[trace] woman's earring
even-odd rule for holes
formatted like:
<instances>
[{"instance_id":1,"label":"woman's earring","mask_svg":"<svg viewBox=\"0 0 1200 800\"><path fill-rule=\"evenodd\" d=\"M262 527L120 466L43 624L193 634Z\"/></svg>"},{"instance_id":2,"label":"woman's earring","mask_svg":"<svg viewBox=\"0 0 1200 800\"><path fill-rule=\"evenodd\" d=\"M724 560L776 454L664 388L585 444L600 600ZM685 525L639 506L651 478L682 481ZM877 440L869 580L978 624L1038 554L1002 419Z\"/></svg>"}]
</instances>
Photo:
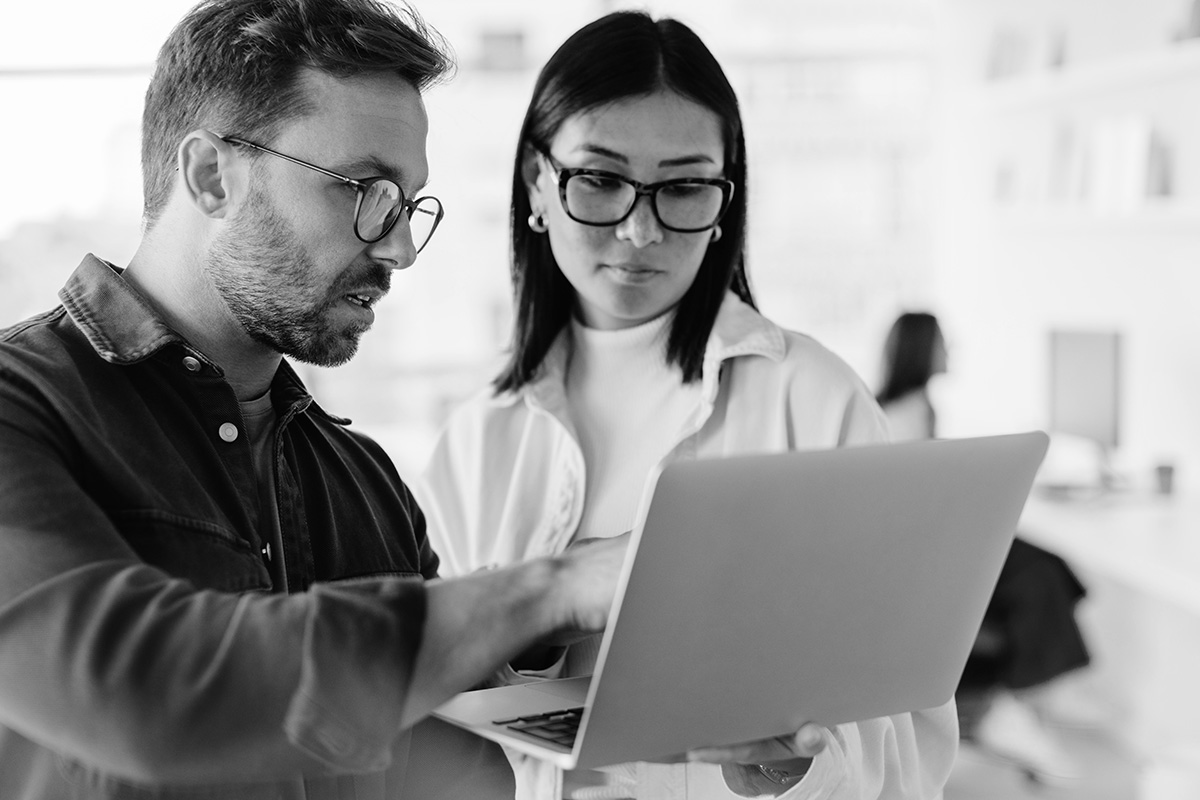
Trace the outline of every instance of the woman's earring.
<instances>
[{"instance_id":1,"label":"woman's earring","mask_svg":"<svg viewBox=\"0 0 1200 800\"><path fill-rule=\"evenodd\" d=\"M720 226L716 224L712 231L711 238L711 242L716 242L720 240L722 236L722 230Z\"/></svg>"},{"instance_id":2,"label":"woman's earring","mask_svg":"<svg viewBox=\"0 0 1200 800\"><path fill-rule=\"evenodd\" d=\"M548 226L542 214L533 214L531 213L527 221L530 228L536 233L544 233L548 230Z\"/></svg>"}]
</instances>

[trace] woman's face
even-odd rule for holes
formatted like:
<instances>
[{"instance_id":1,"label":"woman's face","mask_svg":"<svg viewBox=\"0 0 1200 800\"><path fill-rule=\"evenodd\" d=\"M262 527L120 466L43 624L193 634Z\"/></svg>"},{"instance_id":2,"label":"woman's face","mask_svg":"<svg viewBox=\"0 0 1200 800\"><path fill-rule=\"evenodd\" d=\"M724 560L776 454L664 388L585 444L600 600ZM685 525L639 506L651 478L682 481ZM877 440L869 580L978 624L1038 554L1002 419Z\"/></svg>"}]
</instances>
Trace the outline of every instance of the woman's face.
<instances>
[{"instance_id":1,"label":"woman's face","mask_svg":"<svg viewBox=\"0 0 1200 800\"><path fill-rule=\"evenodd\" d=\"M630 215L619 224L597 227L576 222L567 215L559 195L557 169L540 155L529 193L534 215L544 215L555 261L575 290L577 315L585 326L609 329L632 327L652 319L675 307L693 282L714 232L709 230L686 234L664 229L655 217L648 195L639 197ZM559 168L585 168L603 170L647 184L680 177L724 178L724 145L721 120L712 110L666 90L646 96L634 97L576 114L565 121L549 145L550 155Z\"/></svg>"},{"instance_id":2,"label":"woman's face","mask_svg":"<svg viewBox=\"0 0 1200 800\"><path fill-rule=\"evenodd\" d=\"M948 362L948 353L946 344L942 333L937 331L934 338L933 349L931 360L931 374L938 374L947 372Z\"/></svg>"}]
</instances>

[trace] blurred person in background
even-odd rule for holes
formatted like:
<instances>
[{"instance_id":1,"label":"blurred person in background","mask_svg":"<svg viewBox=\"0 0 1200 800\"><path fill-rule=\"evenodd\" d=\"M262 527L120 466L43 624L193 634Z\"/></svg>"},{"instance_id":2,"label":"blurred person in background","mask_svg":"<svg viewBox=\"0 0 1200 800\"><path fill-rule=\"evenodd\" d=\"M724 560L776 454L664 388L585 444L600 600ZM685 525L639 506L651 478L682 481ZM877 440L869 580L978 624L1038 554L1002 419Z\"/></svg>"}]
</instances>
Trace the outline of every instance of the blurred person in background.
<instances>
[{"instance_id":1,"label":"blurred person in background","mask_svg":"<svg viewBox=\"0 0 1200 800\"><path fill-rule=\"evenodd\" d=\"M635 12L615 12L569 36L540 72L519 136L512 181L511 234L516 311L510 359L491 387L454 412L417 490L445 570L460 574L570 550L581 542L618 536L633 527L643 484L656 465L677 460L791 449L832 448L886 440L885 420L866 386L842 360L808 336L781 329L757 312L745 270L747 214L746 155L738 100L720 66L700 39L683 23ZM790 737L690 753L691 763L620 765L597 772L562 772L538 760L510 751L521 799L670 797L939 798L957 752L956 717L952 701L940 707L827 728L810 723ZM499 678L508 681L591 675L600 639L592 637L569 646L526 652Z\"/></svg>"},{"instance_id":2,"label":"blurred person in background","mask_svg":"<svg viewBox=\"0 0 1200 800\"><path fill-rule=\"evenodd\" d=\"M309 800L513 797L513 773L498 747L425 718L436 705L478 683L547 634L603 630L624 551L620 538L483 574L440 581L421 511L381 447L317 405L284 357L332 367L351 358L395 272L411 266L440 217L440 202L419 194L428 177L423 91L452 66L438 38L413 14L370 0L211 0L189 11L162 46L147 94L143 118L144 237L124 269L88 254L60 292L61 306L0 331L0 799L171 798Z\"/></svg>"},{"instance_id":3,"label":"blurred person in background","mask_svg":"<svg viewBox=\"0 0 1200 800\"><path fill-rule=\"evenodd\" d=\"M1038 710L1039 700L1052 680L1089 664L1089 655L1075 618L1075 607L1086 591L1064 560L1018 537L1014 539L956 694L963 736L994 755L1013 762L1038 779L1048 782L1069 782L1079 777L1079 769ZM937 414L930 395L930 382L947 371L949 353L937 316L926 312L904 312L893 322L884 344L882 382L876 397L887 416L894 441L934 438L938 435Z\"/></svg>"},{"instance_id":4,"label":"blurred person in background","mask_svg":"<svg viewBox=\"0 0 1200 800\"><path fill-rule=\"evenodd\" d=\"M895 320L886 338L884 349L882 386L876 396L888 419L891 439L901 441L934 438L937 427L937 414L929 393L930 381L947 370L947 349L939 323L934 315L922 312L905 312Z\"/></svg>"}]
</instances>

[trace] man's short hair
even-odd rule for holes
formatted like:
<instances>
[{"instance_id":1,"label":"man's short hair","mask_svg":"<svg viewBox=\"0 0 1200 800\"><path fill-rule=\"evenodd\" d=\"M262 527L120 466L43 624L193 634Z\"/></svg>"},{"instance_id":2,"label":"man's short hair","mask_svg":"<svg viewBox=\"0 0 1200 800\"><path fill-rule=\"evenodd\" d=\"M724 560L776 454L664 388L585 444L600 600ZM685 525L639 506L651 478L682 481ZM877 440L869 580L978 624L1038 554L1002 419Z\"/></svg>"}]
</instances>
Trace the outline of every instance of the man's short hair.
<instances>
[{"instance_id":1,"label":"man's short hair","mask_svg":"<svg viewBox=\"0 0 1200 800\"><path fill-rule=\"evenodd\" d=\"M380 72L395 73L421 91L450 73L455 65L447 43L410 6L398 7L379 0L203 0L176 25L160 50L147 93L143 115L142 157L145 225L151 228L162 212L172 191L177 147L187 133L202 127L264 143L273 141L286 121L300 117L313 110L298 78L304 66L341 78Z\"/></svg>"}]
</instances>

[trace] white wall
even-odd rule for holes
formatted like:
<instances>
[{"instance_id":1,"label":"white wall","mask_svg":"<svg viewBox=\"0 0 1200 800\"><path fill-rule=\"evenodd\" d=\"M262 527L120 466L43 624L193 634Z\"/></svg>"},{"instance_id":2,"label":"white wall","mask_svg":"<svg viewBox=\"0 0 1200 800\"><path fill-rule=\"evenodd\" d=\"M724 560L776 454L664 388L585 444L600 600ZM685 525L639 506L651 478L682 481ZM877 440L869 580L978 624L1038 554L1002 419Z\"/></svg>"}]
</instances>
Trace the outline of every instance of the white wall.
<instances>
[{"instance_id":1,"label":"white wall","mask_svg":"<svg viewBox=\"0 0 1200 800\"><path fill-rule=\"evenodd\" d=\"M1046 337L1050 327L1113 327L1125 333L1124 441L1116 462L1136 482L1148 481L1151 465L1160 460L1177 460L1181 484L1200 487L1200 418L1192 401L1200 392L1200 318L1193 312L1200 284L1200 116L1200 58L1179 59L1170 44L1190 11L1186 0L957 0L945 4L944 114L941 127L942 180L935 285L951 345L951 371L941 388L946 434L1001 431L1046 424ZM1055 171L1054 138L1064 130L1082 133L1130 116L1153 126L1168 140L1173 161L1173 198L1113 204L1058 199L1043 182ZM998 30L1016 31L1028 38L1031 53L1021 74L1004 83L986 81L984 73L989 51ZM995 201L998 164L1016 164L1019 187L1007 203ZM1067 63L1057 71L1044 66L1047 43L1059 36Z\"/></svg>"}]
</instances>

